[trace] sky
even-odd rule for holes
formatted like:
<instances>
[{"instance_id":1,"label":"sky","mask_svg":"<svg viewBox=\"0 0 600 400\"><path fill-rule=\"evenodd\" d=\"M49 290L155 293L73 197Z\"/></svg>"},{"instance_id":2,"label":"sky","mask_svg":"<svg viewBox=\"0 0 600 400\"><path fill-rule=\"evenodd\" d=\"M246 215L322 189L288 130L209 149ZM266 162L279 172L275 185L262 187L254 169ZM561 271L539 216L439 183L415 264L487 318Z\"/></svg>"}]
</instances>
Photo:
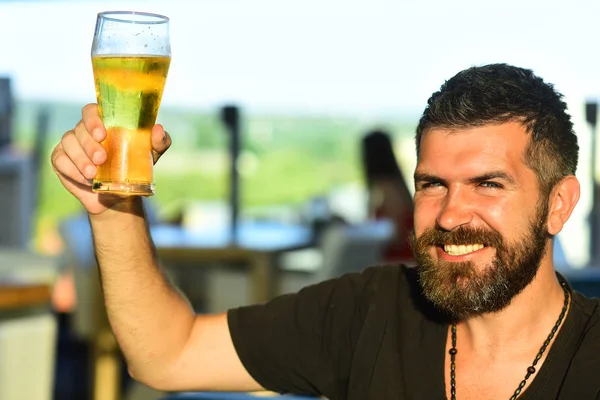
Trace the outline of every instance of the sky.
<instances>
[{"instance_id":1,"label":"sky","mask_svg":"<svg viewBox=\"0 0 600 400\"><path fill-rule=\"evenodd\" d=\"M19 97L93 101L94 95L89 55L97 11L126 9L161 13L170 17L173 60L164 97L164 104L197 107L211 107L220 102L235 101L257 109L327 112L373 112L418 113L431 93L446 79L467 66L492 62L507 62L533 69L573 99L600 94L597 23L600 7L599 1L520 1L485 2L470 0L443 1L361 0L243 0L49 1L0 1L0 74L14 75L16 92Z\"/></svg>"},{"instance_id":2,"label":"sky","mask_svg":"<svg viewBox=\"0 0 600 400\"><path fill-rule=\"evenodd\" d=\"M574 119L582 150L578 175L582 181L582 199L563 235L568 256L576 262L585 262L587 218L590 206L590 131L584 120L583 105L586 98L600 98L600 67L598 21L600 1L516 0L490 1L472 0L286 0L187 0L47 1L0 1L0 74L13 76L16 98L69 101L83 104L95 101L90 54L96 15L100 11L120 9L160 13L170 17L172 60L162 106L212 109L225 102L235 102L251 112L256 111L329 114L415 116L419 114L431 93L458 71L473 65L504 62L532 69L564 94Z\"/></svg>"}]
</instances>

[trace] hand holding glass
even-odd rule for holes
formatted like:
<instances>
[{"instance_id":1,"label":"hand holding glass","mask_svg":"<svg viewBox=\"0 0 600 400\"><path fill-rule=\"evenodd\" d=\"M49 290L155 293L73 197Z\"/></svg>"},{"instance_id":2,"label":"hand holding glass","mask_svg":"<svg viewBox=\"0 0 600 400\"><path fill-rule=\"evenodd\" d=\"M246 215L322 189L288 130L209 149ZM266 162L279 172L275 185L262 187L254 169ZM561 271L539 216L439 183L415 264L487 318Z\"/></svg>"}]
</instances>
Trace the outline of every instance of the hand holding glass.
<instances>
[{"instance_id":1,"label":"hand holding glass","mask_svg":"<svg viewBox=\"0 0 600 400\"><path fill-rule=\"evenodd\" d=\"M91 54L99 113L107 131L106 139L102 143L107 153L106 162L98 168L92 187L95 192L146 196L154 194L153 161L151 139L151 130L155 124L171 59L169 35L169 18L160 15L137 12L115 11L98 14Z\"/></svg>"}]
</instances>

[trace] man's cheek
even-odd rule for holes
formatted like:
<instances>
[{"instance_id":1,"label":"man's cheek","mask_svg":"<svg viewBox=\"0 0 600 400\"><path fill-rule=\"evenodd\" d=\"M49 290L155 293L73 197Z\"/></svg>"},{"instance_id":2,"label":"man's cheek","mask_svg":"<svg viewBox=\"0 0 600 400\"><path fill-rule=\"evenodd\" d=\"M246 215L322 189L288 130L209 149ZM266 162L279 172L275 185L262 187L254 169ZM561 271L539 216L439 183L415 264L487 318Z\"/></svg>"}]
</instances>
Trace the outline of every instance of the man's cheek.
<instances>
[{"instance_id":1,"label":"man's cheek","mask_svg":"<svg viewBox=\"0 0 600 400\"><path fill-rule=\"evenodd\" d=\"M424 216L420 215L417 213L414 214L414 231L416 235L417 238L421 236L424 231L429 228L432 228L435 224L435 220L433 220L433 224L431 223L427 223L429 222L424 219Z\"/></svg>"}]
</instances>

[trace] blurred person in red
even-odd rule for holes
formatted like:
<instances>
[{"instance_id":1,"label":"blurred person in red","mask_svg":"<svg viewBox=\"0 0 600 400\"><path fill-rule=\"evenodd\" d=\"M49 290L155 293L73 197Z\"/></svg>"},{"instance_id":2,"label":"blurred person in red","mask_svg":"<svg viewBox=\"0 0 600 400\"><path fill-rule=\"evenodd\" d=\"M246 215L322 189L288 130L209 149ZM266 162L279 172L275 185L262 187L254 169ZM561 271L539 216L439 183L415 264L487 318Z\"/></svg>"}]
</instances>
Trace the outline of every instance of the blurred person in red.
<instances>
[{"instance_id":1,"label":"blurred person in red","mask_svg":"<svg viewBox=\"0 0 600 400\"><path fill-rule=\"evenodd\" d=\"M376 219L389 219L394 223L396 230L395 238L386 248L383 261L390 262L408 261L412 256L410 245L410 233L413 228L413 215L414 209L412 196L395 156L391 138L387 132L378 129L370 132L362 139L362 158L368 192L368 217Z\"/></svg>"}]
</instances>

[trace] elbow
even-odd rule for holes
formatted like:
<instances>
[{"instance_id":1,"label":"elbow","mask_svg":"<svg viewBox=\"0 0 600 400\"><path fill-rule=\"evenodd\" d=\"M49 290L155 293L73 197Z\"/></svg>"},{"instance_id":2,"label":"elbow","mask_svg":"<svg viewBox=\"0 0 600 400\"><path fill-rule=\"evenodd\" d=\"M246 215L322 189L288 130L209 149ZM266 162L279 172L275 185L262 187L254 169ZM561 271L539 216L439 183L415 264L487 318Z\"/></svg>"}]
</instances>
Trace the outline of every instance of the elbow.
<instances>
[{"instance_id":1,"label":"elbow","mask_svg":"<svg viewBox=\"0 0 600 400\"><path fill-rule=\"evenodd\" d=\"M167 381L164 377L164 373L162 373L158 367L154 368L147 367L145 368L135 367L128 363L127 366L127 370L129 375L132 379L149 387L156 390L161 391L169 391L173 389L167 387L166 382ZM153 371L149 371L150 368Z\"/></svg>"},{"instance_id":2,"label":"elbow","mask_svg":"<svg viewBox=\"0 0 600 400\"><path fill-rule=\"evenodd\" d=\"M130 377L134 380L145 385L150 387L150 388L158 390L154 384L154 379L151 378L148 373L143 372L140 368L136 368L129 363L127 363L127 370Z\"/></svg>"},{"instance_id":3,"label":"elbow","mask_svg":"<svg viewBox=\"0 0 600 400\"><path fill-rule=\"evenodd\" d=\"M156 366L151 367L147 366L140 368L139 366L135 367L130 364L127 364L127 371L131 378L140 383L152 389L163 392L176 391L180 391L183 389L177 385L177 380L163 368Z\"/></svg>"}]
</instances>

